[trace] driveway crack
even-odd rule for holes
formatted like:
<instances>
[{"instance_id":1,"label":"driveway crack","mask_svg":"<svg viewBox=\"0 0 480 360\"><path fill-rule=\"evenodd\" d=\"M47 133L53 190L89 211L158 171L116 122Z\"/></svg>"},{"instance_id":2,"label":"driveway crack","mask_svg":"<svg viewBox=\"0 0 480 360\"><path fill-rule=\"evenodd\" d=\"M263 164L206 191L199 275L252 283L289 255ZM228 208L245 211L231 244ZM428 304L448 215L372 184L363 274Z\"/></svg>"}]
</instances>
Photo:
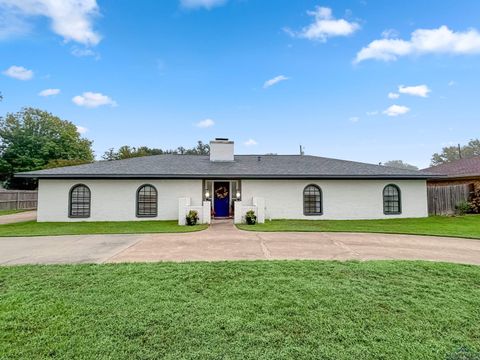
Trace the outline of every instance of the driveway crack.
<instances>
[{"instance_id":1,"label":"driveway crack","mask_svg":"<svg viewBox=\"0 0 480 360\"><path fill-rule=\"evenodd\" d=\"M143 240L144 240L143 234L141 235L140 235L138 239L126 247L123 248L117 251L112 255L110 255L104 259L99 262L101 264L109 263L110 261L124 252L125 252L131 248L136 245Z\"/></svg>"},{"instance_id":2,"label":"driveway crack","mask_svg":"<svg viewBox=\"0 0 480 360\"><path fill-rule=\"evenodd\" d=\"M333 244L343 249L352 255L353 255L359 258L360 254L344 243L342 241L338 240L333 240Z\"/></svg>"},{"instance_id":3,"label":"driveway crack","mask_svg":"<svg viewBox=\"0 0 480 360\"><path fill-rule=\"evenodd\" d=\"M266 259L271 260L272 258L272 257L271 253L266 244L264 239L259 235L261 234L256 234L256 236L259 240L260 242L260 246L263 254Z\"/></svg>"}]
</instances>

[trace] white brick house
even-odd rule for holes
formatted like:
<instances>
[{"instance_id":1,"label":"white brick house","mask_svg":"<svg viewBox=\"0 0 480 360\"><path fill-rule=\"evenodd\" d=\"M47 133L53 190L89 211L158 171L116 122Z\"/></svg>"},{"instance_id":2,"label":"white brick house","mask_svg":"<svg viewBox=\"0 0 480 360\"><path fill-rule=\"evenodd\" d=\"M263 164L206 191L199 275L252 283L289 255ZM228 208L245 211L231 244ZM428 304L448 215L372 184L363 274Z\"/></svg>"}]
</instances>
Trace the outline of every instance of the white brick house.
<instances>
[{"instance_id":1,"label":"white brick house","mask_svg":"<svg viewBox=\"0 0 480 360\"><path fill-rule=\"evenodd\" d=\"M266 219L371 219L427 216L426 179L432 177L427 173L348 161L305 155L234 155L234 143L225 139L217 139L211 142L210 156L181 155L161 155L111 161L101 161L89 164L21 173L16 176L39 179L38 221L94 221L177 220L184 224L184 214L190 209L198 210L201 222L208 223L211 217L232 217L239 223L247 210L252 209L256 212L260 222Z\"/></svg>"}]
</instances>

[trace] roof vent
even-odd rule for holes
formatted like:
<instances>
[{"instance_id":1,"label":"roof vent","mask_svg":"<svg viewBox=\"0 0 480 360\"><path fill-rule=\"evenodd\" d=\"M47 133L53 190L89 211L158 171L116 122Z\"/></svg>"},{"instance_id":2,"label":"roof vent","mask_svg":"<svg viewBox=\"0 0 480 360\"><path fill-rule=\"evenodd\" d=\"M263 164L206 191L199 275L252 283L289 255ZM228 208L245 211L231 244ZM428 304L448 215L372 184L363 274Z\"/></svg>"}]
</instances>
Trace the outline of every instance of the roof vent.
<instances>
[{"instance_id":1,"label":"roof vent","mask_svg":"<svg viewBox=\"0 0 480 360\"><path fill-rule=\"evenodd\" d=\"M257 159L260 163L261 160L261 156L258 156Z\"/></svg>"}]
</instances>

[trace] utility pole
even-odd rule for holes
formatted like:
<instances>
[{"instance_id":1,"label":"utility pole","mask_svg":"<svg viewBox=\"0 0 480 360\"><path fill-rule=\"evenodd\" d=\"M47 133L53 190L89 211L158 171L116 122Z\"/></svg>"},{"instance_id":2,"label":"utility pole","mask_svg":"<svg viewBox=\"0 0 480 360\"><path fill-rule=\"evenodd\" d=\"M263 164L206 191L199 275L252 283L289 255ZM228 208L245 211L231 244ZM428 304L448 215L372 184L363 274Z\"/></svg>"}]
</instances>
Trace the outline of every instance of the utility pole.
<instances>
[{"instance_id":1,"label":"utility pole","mask_svg":"<svg viewBox=\"0 0 480 360\"><path fill-rule=\"evenodd\" d=\"M458 145L458 149L459 159L462 159L461 147L459 143Z\"/></svg>"}]
</instances>

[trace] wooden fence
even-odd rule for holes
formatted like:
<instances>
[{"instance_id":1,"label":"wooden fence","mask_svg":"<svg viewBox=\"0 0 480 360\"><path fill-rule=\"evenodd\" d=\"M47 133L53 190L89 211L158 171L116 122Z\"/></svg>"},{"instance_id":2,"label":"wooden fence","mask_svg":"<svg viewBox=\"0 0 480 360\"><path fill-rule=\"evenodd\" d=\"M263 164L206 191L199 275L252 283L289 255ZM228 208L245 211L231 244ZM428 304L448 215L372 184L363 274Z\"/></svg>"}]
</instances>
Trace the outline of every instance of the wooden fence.
<instances>
[{"instance_id":1,"label":"wooden fence","mask_svg":"<svg viewBox=\"0 0 480 360\"><path fill-rule=\"evenodd\" d=\"M430 215L447 215L455 213L457 205L468 200L471 192L471 186L464 184L459 185L446 185L442 186L436 185L427 187L428 205L428 211Z\"/></svg>"},{"instance_id":2,"label":"wooden fence","mask_svg":"<svg viewBox=\"0 0 480 360\"><path fill-rule=\"evenodd\" d=\"M0 210L5 210L28 209L37 209L37 201L38 195L37 191L17 190L2 190L0 193Z\"/></svg>"}]
</instances>

